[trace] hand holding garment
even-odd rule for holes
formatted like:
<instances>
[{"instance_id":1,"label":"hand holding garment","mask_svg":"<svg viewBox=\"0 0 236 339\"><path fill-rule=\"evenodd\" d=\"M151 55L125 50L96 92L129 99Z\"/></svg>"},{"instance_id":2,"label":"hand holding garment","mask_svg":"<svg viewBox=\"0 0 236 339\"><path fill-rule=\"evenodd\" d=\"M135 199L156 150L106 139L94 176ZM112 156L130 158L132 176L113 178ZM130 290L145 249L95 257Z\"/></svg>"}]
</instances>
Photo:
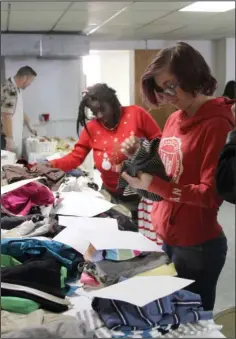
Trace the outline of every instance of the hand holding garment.
<instances>
[{"instance_id":1,"label":"hand holding garment","mask_svg":"<svg viewBox=\"0 0 236 339\"><path fill-rule=\"evenodd\" d=\"M1 198L1 210L9 215L20 216L26 216L30 211L33 206L47 206L53 204L54 200L53 194L49 188L42 184L37 182L32 182L27 184L5 194Z\"/></svg>"},{"instance_id":2,"label":"hand holding garment","mask_svg":"<svg viewBox=\"0 0 236 339\"><path fill-rule=\"evenodd\" d=\"M158 175L163 181L170 181L165 171L165 168L158 153L158 149L160 141L160 139L155 139L150 142L144 141L139 149L133 157L125 161L121 169L121 175L118 184L118 188L125 189L123 195L130 195L138 193L141 196L153 201L160 201L163 199L158 195L153 193L147 192L148 187L152 180L152 176ZM150 177L150 183L144 189L137 187L130 187L122 175L125 171L129 176L134 178L133 182L140 181L136 178L140 175L146 178L147 176Z\"/></svg>"}]
</instances>

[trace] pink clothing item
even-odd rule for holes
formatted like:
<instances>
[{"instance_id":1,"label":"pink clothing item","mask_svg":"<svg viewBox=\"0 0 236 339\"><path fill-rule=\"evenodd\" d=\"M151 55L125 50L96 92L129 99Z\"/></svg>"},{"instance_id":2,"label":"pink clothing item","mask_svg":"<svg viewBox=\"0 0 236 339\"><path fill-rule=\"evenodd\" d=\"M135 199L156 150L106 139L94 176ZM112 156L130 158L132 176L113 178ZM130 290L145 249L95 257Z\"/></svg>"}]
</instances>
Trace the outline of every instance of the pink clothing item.
<instances>
[{"instance_id":1,"label":"pink clothing item","mask_svg":"<svg viewBox=\"0 0 236 339\"><path fill-rule=\"evenodd\" d=\"M87 273L82 273L80 280L81 283L88 286L92 286L95 287L100 286L100 284L95 278L91 276Z\"/></svg>"},{"instance_id":2,"label":"pink clothing item","mask_svg":"<svg viewBox=\"0 0 236 339\"><path fill-rule=\"evenodd\" d=\"M50 189L46 186L40 183L36 182L32 182L13 191L9 192L5 194L1 197L1 211L9 215L20 216L24 216L28 215L30 211L33 206L45 206L53 204L54 200L54 196Z\"/></svg>"}]
</instances>

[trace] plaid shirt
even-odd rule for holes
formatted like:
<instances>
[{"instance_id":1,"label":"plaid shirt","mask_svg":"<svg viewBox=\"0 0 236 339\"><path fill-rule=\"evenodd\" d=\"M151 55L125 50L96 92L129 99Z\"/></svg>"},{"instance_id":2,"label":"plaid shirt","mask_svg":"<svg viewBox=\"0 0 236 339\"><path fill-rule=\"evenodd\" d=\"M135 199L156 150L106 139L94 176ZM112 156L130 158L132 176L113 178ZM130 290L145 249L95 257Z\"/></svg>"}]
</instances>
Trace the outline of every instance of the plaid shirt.
<instances>
[{"instance_id":1,"label":"plaid shirt","mask_svg":"<svg viewBox=\"0 0 236 339\"><path fill-rule=\"evenodd\" d=\"M17 101L17 90L11 79L8 79L5 83L1 85L1 113L5 113L14 114Z\"/></svg>"}]
</instances>

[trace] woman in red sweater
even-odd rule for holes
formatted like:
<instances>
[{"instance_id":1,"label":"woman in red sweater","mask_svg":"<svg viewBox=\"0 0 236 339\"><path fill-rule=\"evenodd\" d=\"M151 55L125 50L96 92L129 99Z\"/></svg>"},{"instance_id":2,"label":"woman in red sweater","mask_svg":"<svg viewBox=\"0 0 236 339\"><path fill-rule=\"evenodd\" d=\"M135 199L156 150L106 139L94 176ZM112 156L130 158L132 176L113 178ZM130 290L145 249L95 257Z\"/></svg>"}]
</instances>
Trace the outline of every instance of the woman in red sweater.
<instances>
[{"instance_id":1,"label":"woman in red sweater","mask_svg":"<svg viewBox=\"0 0 236 339\"><path fill-rule=\"evenodd\" d=\"M170 115L164 128L159 148L159 152L171 182L164 181L157 176L141 173L137 178L131 178L126 173L122 176L133 188L144 189L162 196L164 200L154 204L152 212L153 227L164 242L164 249L174 263L179 277L188 278L196 281L190 286L190 290L201 295L203 305L206 310L212 310L214 306L217 281L225 262L227 251L227 241L222 229L217 220L217 214L222 201L216 193L215 174L219 156L223 147L228 133L233 127L233 116L231 110L232 103L224 98L212 98L216 88L216 81L212 75L209 68L201 54L186 43L179 42L176 46L162 50L148 67L142 79L142 86L144 95L151 104L158 106L164 102L169 102L179 110ZM130 141L128 139L122 147L126 148Z\"/></svg>"},{"instance_id":2,"label":"woman in red sweater","mask_svg":"<svg viewBox=\"0 0 236 339\"><path fill-rule=\"evenodd\" d=\"M116 91L105 84L97 84L85 90L83 98L80 104L77 125L78 134L80 125L85 127L81 133L79 139L72 152L60 159L57 159L50 162L52 167L61 169L65 172L76 168L81 165L90 151L93 150L93 155L96 168L100 171L104 187L112 196L112 202L116 203L120 203L128 207L131 211L134 219L137 220L137 208L140 198L136 195L125 197L122 195L123 191L117 191L117 186L119 175L119 166L125 160L125 156L120 152L120 144L132 134L139 138L144 138L151 140L157 137L161 138L161 130L149 113L139 106L132 106L122 107L116 95ZM90 109L93 115L92 121L87 123L88 118L85 111L86 108Z\"/></svg>"}]
</instances>

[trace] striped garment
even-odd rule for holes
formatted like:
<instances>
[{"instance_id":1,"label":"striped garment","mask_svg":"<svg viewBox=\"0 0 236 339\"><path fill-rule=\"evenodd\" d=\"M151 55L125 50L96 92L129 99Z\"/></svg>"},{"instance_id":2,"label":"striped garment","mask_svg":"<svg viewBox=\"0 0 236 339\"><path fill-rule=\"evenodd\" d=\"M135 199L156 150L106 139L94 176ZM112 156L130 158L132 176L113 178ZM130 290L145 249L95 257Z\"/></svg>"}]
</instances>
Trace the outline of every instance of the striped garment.
<instances>
[{"instance_id":1,"label":"striped garment","mask_svg":"<svg viewBox=\"0 0 236 339\"><path fill-rule=\"evenodd\" d=\"M141 331L118 331L109 330L102 321L94 310L88 309L76 313L76 317L83 323L87 337L94 338L183 338L183 337L187 338L191 336L196 336L203 337L212 332L221 330L223 326L216 325L213 320L202 320L198 322L194 323L180 324L178 328L172 330L170 327L166 328L166 332L164 335L162 329L160 332L160 327L154 327L149 330Z\"/></svg>"},{"instance_id":2,"label":"striped garment","mask_svg":"<svg viewBox=\"0 0 236 339\"><path fill-rule=\"evenodd\" d=\"M124 162L122 167L120 173L127 172L130 176L135 177L138 172L144 172L153 175L158 175L162 180L170 181L166 174L164 165L158 153L158 149L160 141L160 139L155 139L150 142L146 140L143 141L139 149L133 157L125 161ZM135 194L139 194L140 196L148 199L152 201L159 201L163 200L161 197L153 193L138 189L131 188L124 179L120 176L118 183L118 188L124 189L123 195L126 196Z\"/></svg>"},{"instance_id":3,"label":"striped garment","mask_svg":"<svg viewBox=\"0 0 236 339\"><path fill-rule=\"evenodd\" d=\"M153 205L153 201L149 200L145 198L141 198L141 199L138 206L138 226L139 232L149 239L155 242L159 245L162 245L162 241L157 235L154 229L153 229L151 217L151 213Z\"/></svg>"},{"instance_id":4,"label":"striped garment","mask_svg":"<svg viewBox=\"0 0 236 339\"><path fill-rule=\"evenodd\" d=\"M152 329L154 327L158 326L159 330L161 329L165 331L167 326L169 331L169 325L173 328L178 328L180 324L195 323L201 320L209 320L213 318L212 312L203 310L200 296L191 292L183 290L180 290L170 295L149 303L143 307L139 307L122 301L98 298L93 298L92 307L97 313L108 329L113 330L125 331L148 330Z\"/></svg>"}]
</instances>

